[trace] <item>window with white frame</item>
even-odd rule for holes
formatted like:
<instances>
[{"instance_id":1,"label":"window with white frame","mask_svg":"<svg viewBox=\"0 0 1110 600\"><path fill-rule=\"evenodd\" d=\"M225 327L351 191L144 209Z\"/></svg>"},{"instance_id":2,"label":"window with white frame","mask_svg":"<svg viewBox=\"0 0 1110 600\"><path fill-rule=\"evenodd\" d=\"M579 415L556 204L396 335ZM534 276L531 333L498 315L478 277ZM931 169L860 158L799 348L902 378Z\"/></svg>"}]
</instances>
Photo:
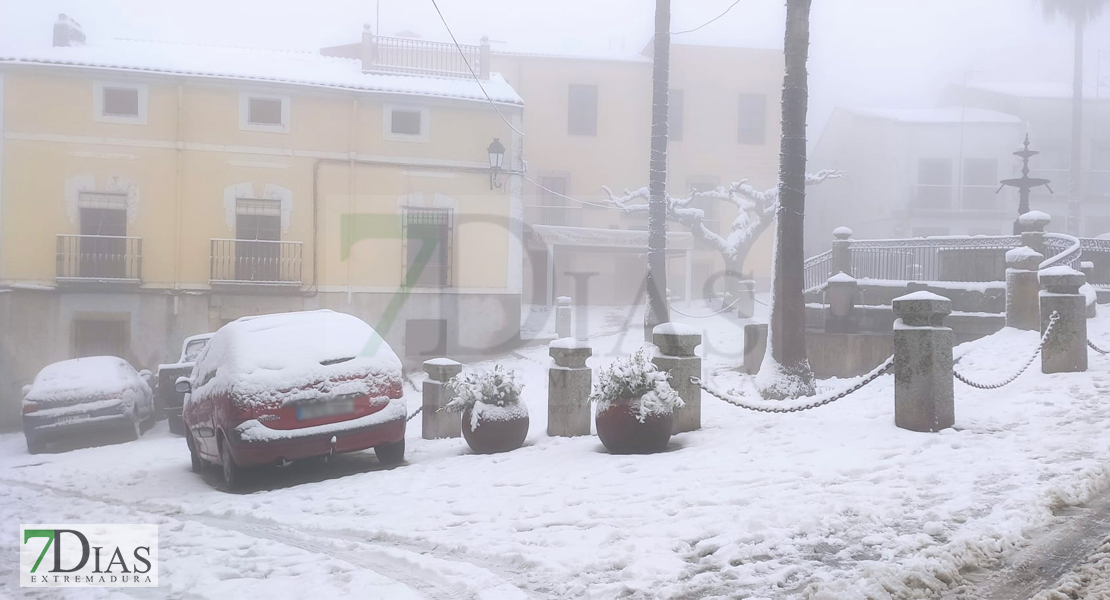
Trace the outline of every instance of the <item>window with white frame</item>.
<instances>
[{"instance_id":1,"label":"window with white frame","mask_svg":"<svg viewBox=\"0 0 1110 600\"><path fill-rule=\"evenodd\" d=\"M240 97L240 128L245 130L287 133L289 129L290 103L290 98L286 96L266 94L242 93Z\"/></svg>"},{"instance_id":2,"label":"window with white frame","mask_svg":"<svg viewBox=\"0 0 1110 600\"><path fill-rule=\"evenodd\" d=\"M130 124L146 124L147 116L147 86L142 84L97 82L94 85L94 104L95 110L94 119L100 122L106 122Z\"/></svg>"},{"instance_id":3,"label":"window with white frame","mask_svg":"<svg viewBox=\"0 0 1110 600\"><path fill-rule=\"evenodd\" d=\"M395 141L427 141L429 131L429 112L427 108L422 107L386 105L383 110L383 130L385 139Z\"/></svg>"}]
</instances>

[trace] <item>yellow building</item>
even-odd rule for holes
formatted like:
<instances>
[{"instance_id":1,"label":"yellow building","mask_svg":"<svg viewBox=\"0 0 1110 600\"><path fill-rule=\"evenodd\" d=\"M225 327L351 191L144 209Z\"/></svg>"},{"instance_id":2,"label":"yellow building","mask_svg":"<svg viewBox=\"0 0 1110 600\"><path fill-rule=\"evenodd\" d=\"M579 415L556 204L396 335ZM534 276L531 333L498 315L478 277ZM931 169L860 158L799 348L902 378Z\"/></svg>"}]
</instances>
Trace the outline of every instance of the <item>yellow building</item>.
<instances>
[{"instance_id":1,"label":"yellow building","mask_svg":"<svg viewBox=\"0 0 1110 600\"><path fill-rule=\"evenodd\" d=\"M527 108L524 124L527 172L525 187L526 251L523 295L526 303L545 304L554 296L569 295L577 302L628 304L641 303L646 267L644 236L612 231L646 230L646 214L624 213L612 207L601 187L606 186L616 192L647 187L650 143L652 67L649 43L642 52L576 56L494 51L492 64L524 99ZM759 190L778 185L779 105L783 73L781 50L696 45L675 35L671 47L668 167L668 194L680 196L746 179ZM674 297L702 298L704 283L723 271L723 263L717 251L696 245L681 224L668 224L668 283ZM737 214L733 206L723 202L701 201L710 227L726 237ZM761 239L745 263L745 272L760 280L770 273L770 234Z\"/></svg>"},{"instance_id":2,"label":"yellow building","mask_svg":"<svg viewBox=\"0 0 1110 600\"><path fill-rule=\"evenodd\" d=\"M74 356L118 354L142 369L174 361L181 340L244 315L325 307L357 315L371 324L409 361L432 355L469 356L519 341L522 259L522 140L508 124L522 127L523 101L498 74L490 74L488 50L463 47L483 79L481 87L464 67L456 47L365 36L359 57L124 41L85 44L75 23L63 19L55 28L55 47L0 59L0 332L0 428L18 426L20 390L44 364ZM487 153L496 138L505 149L501 172L495 172Z\"/></svg>"}]
</instances>

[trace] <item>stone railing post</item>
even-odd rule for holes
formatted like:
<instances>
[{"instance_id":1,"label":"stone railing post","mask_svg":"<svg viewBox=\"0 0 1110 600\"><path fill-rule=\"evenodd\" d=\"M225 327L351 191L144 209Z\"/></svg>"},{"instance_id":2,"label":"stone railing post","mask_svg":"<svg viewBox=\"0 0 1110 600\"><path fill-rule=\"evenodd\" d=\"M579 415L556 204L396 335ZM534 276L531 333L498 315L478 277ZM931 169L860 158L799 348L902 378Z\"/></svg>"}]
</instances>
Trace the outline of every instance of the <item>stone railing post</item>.
<instances>
[{"instance_id":1,"label":"stone railing post","mask_svg":"<svg viewBox=\"0 0 1110 600\"><path fill-rule=\"evenodd\" d=\"M954 425L954 402L952 349L954 336L951 329L943 325L944 319L951 311L951 300L936 294L922 291L902 296L893 300L893 310L897 318L894 325L895 419L897 427L917 432L936 432Z\"/></svg>"},{"instance_id":2,"label":"stone railing post","mask_svg":"<svg viewBox=\"0 0 1110 600\"><path fill-rule=\"evenodd\" d=\"M489 80L491 69L491 49L489 37L485 35L480 39L479 58L479 78L483 80Z\"/></svg>"},{"instance_id":3,"label":"stone railing post","mask_svg":"<svg viewBox=\"0 0 1110 600\"><path fill-rule=\"evenodd\" d=\"M559 339L571 337L572 317L573 310L571 304L571 298L567 296L560 296L556 298L555 321L556 335Z\"/></svg>"},{"instance_id":4,"label":"stone railing post","mask_svg":"<svg viewBox=\"0 0 1110 600\"><path fill-rule=\"evenodd\" d=\"M678 433L700 429L701 421L701 388L690 381L691 377L701 377L702 359L695 354L695 349L702 343L702 336L697 330L684 324L668 323L656 326L653 330L653 342L659 349L652 361L656 366L670 375L669 383L685 403L685 407L675 410L674 433Z\"/></svg>"},{"instance_id":5,"label":"stone railing post","mask_svg":"<svg viewBox=\"0 0 1110 600\"><path fill-rule=\"evenodd\" d=\"M1088 364L1087 344L1086 301L1079 289L1085 282L1083 274L1064 265L1039 271L1039 280L1042 290L1040 294L1040 331L1043 336L1053 312L1057 312L1059 317L1041 352L1042 373L1086 372Z\"/></svg>"},{"instance_id":6,"label":"stone railing post","mask_svg":"<svg viewBox=\"0 0 1110 600\"><path fill-rule=\"evenodd\" d=\"M1038 280L1039 265L1044 259L1043 255L1029 247L1025 246L1006 251L1006 326L1024 330L1036 330L1040 329L1039 296L1040 286Z\"/></svg>"},{"instance_id":7,"label":"stone railing post","mask_svg":"<svg viewBox=\"0 0 1110 600\"><path fill-rule=\"evenodd\" d=\"M592 370L586 366L586 361L592 354L591 348L584 342L566 338L553 341L549 344L549 352L554 364L549 368L548 407L548 435L554 437L564 437L590 435L591 413L588 400L592 384Z\"/></svg>"},{"instance_id":8,"label":"stone railing post","mask_svg":"<svg viewBox=\"0 0 1110 600\"><path fill-rule=\"evenodd\" d=\"M461 436L461 421L458 414L438 411L452 399L452 394L446 387L446 382L462 371L462 364L444 357L425 361L423 367L428 376L422 387L422 439L456 438Z\"/></svg>"},{"instance_id":9,"label":"stone railing post","mask_svg":"<svg viewBox=\"0 0 1110 600\"><path fill-rule=\"evenodd\" d=\"M855 300L858 293L858 285L856 280L845 273L841 272L834 275L828 279L825 291L825 296L828 306L825 313L825 331L829 333L853 333L857 331L858 324L854 314Z\"/></svg>"},{"instance_id":10,"label":"stone railing post","mask_svg":"<svg viewBox=\"0 0 1110 600\"><path fill-rule=\"evenodd\" d=\"M738 296L737 301L737 316L742 319L746 319L754 316L755 308L755 282L751 280L743 280L738 282L737 289Z\"/></svg>"},{"instance_id":11,"label":"stone railing post","mask_svg":"<svg viewBox=\"0 0 1110 600\"><path fill-rule=\"evenodd\" d=\"M850 276L852 275L852 262L851 237L854 233L850 228L841 226L833 230L834 241L832 242L831 257L831 266L830 273L835 276L838 273L844 273Z\"/></svg>"},{"instance_id":12,"label":"stone railing post","mask_svg":"<svg viewBox=\"0 0 1110 600\"><path fill-rule=\"evenodd\" d=\"M1032 211L1018 216L1018 225L1021 230L1021 241L1022 245L1026 246L1043 255L1047 254L1044 242L1044 234L1045 228L1051 223L1051 217L1046 213L1039 211Z\"/></svg>"}]
</instances>

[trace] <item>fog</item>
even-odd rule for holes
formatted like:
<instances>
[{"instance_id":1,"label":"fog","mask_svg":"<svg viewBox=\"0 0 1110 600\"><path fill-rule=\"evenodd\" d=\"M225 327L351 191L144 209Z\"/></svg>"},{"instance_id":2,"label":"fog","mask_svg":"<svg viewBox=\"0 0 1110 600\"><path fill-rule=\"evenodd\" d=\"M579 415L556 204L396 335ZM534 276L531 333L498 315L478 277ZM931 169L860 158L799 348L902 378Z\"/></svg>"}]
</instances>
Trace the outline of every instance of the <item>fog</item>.
<instances>
[{"instance_id":1,"label":"fog","mask_svg":"<svg viewBox=\"0 0 1110 600\"><path fill-rule=\"evenodd\" d=\"M1062 19L1046 23L1039 2L1027 0L815 0L812 17L810 139L815 140L834 106L920 107L933 105L947 83L1013 81L1071 81L1071 30ZM354 40L363 23L375 24L386 36L411 31L427 39L446 40L447 36L430 3L405 0L321 0L310 2L251 0L199 0L188 2L129 0L42 0L1 0L0 7L0 49L26 50L50 45L50 26L60 11L81 21L91 40L117 37L310 50ZM651 35L654 2L650 0L449 0L440 4L462 43L474 43L486 33L497 47L543 53L600 54L638 51ZM724 17L697 32L675 37L675 42L781 48L784 8L781 0L742 0ZM679 31L700 25L732 4L732 0L674 0L673 30ZM1098 53L1110 50L1110 18L1094 23L1086 37L1088 82L1099 74Z\"/></svg>"}]
</instances>

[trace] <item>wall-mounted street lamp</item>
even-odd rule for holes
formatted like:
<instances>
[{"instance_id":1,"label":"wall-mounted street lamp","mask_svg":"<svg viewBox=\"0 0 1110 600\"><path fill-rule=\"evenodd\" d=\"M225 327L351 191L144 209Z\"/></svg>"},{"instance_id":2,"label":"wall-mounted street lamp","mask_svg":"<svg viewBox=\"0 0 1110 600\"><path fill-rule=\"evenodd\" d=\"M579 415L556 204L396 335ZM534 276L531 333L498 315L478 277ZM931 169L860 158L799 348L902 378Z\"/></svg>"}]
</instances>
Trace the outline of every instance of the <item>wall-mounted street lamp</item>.
<instances>
[{"instance_id":1,"label":"wall-mounted street lamp","mask_svg":"<svg viewBox=\"0 0 1110 600\"><path fill-rule=\"evenodd\" d=\"M489 158L490 172L490 189L501 188L503 183L497 181L497 176L502 170L505 152L505 148L498 138L494 138L493 142L487 148Z\"/></svg>"}]
</instances>

